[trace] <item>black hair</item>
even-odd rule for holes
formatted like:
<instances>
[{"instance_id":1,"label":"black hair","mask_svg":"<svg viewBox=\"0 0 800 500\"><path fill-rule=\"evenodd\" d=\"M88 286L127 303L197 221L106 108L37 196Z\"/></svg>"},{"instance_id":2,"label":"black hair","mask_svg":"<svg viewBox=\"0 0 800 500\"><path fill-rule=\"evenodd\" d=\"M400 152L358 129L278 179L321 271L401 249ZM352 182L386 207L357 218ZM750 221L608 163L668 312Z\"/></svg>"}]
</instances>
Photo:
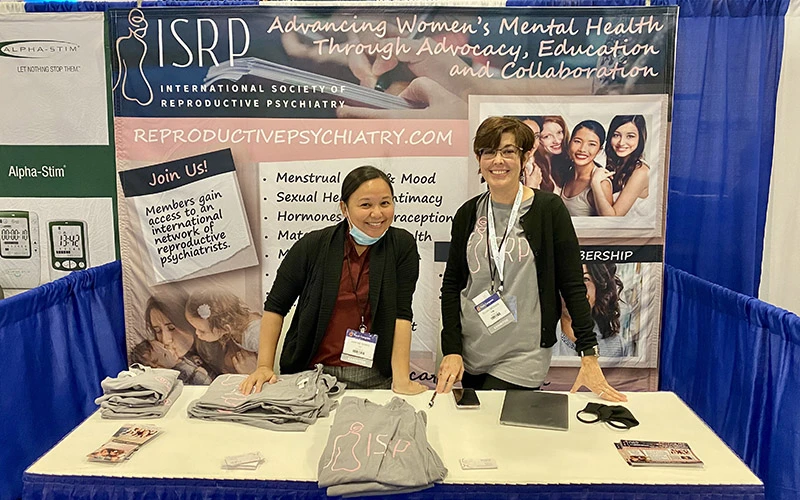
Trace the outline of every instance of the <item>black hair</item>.
<instances>
[{"instance_id":1,"label":"black hair","mask_svg":"<svg viewBox=\"0 0 800 500\"><path fill-rule=\"evenodd\" d=\"M587 129L596 135L599 140L599 145L598 154L605 141L606 135L604 127L598 122L594 120L584 120L579 123L573 128L570 142L574 140L576 133L582 129ZM554 178L559 182L562 187L566 187L574 176L575 167L572 159L572 155L568 153L569 162L560 166L557 171L555 168L553 171ZM589 197L589 203L593 210L596 210L594 203L593 197ZM593 164L598 167L600 166L595 159Z\"/></svg>"},{"instance_id":2,"label":"black hair","mask_svg":"<svg viewBox=\"0 0 800 500\"><path fill-rule=\"evenodd\" d=\"M605 262L592 262L586 264L587 270L595 286L595 303L592 309L592 315L601 333L602 338L608 338L618 334L620 329L620 295L624 285L616 273L617 269L616 264Z\"/></svg>"},{"instance_id":3,"label":"black hair","mask_svg":"<svg viewBox=\"0 0 800 500\"><path fill-rule=\"evenodd\" d=\"M572 135L573 138L579 130L584 128L589 130L598 136L601 148L604 142L605 142L606 134L604 127L598 122L594 120L584 120L578 124L573 128Z\"/></svg>"},{"instance_id":4,"label":"black hair","mask_svg":"<svg viewBox=\"0 0 800 500\"><path fill-rule=\"evenodd\" d=\"M365 165L356 168L347 174L342 183L340 200L346 204L352 194L364 183L371 180L381 178L388 184L392 196L394 196L393 186L387 174L381 170L373 166Z\"/></svg>"}]
</instances>

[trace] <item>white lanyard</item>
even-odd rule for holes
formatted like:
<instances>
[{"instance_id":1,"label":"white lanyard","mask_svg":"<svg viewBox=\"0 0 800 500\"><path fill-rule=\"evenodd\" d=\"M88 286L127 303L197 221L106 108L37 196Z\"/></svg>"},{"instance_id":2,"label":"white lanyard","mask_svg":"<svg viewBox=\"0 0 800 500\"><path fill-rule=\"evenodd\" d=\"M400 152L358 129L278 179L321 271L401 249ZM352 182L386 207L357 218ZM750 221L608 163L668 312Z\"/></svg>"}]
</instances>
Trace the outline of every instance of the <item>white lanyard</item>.
<instances>
[{"instance_id":1,"label":"white lanyard","mask_svg":"<svg viewBox=\"0 0 800 500\"><path fill-rule=\"evenodd\" d=\"M488 234L490 255L494 262L497 269L500 282L499 292L503 291L503 274L505 259L505 250L509 236L515 226L522 200L523 194L523 186L520 182L519 188L512 207L503 239L500 246L498 247L492 204L491 195L487 201ZM494 278L492 272L492 290L494 287Z\"/></svg>"}]
</instances>

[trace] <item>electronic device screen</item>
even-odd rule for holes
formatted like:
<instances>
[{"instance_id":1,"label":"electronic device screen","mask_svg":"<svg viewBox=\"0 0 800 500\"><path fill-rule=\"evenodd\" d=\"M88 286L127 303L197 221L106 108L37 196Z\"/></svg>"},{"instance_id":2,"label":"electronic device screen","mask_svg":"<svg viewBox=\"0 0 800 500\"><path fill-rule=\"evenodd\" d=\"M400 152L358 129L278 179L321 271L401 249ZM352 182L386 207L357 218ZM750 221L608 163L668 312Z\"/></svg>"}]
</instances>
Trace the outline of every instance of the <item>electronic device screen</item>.
<instances>
[{"instance_id":1,"label":"electronic device screen","mask_svg":"<svg viewBox=\"0 0 800 500\"><path fill-rule=\"evenodd\" d=\"M5 213L0 214L0 255L4 258L31 258L31 245L29 219L27 213L17 212L15 214Z\"/></svg>"},{"instance_id":2,"label":"electronic device screen","mask_svg":"<svg viewBox=\"0 0 800 500\"><path fill-rule=\"evenodd\" d=\"M53 221L48 223L49 227L52 272L65 273L88 268L86 232L85 223L81 221L71 220Z\"/></svg>"},{"instance_id":3,"label":"electronic device screen","mask_svg":"<svg viewBox=\"0 0 800 500\"><path fill-rule=\"evenodd\" d=\"M480 401L474 389L465 388L463 389L454 389L452 390L457 408L480 408Z\"/></svg>"},{"instance_id":4,"label":"electronic device screen","mask_svg":"<svg viewBox=\"0 0 800 500\"><path fill-rule=\"evenodd\" d=\"M71 225L66 226L60 225L55 225L52 227L53 247L54 255L59 258L83 258L84 253L83 236L83 226Z\"/></svg>"}]
</instances>

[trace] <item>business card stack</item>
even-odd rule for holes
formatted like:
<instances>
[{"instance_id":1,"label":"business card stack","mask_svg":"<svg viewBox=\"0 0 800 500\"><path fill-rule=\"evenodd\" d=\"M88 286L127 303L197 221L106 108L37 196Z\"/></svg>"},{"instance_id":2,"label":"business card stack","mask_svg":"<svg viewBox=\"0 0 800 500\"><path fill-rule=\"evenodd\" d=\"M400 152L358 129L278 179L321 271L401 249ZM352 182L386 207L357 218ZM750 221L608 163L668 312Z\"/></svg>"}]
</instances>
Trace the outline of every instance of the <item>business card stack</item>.
<instances>
[{"instance_id":1,"label":"business card stack","mask_svg":"<svg viewBox=\"0 0 800 500\"><path fill-rule=\"evenodd\" d=\"M161 433L161 429L157 427L146 425L126 424L115 433L110 440L105 443L100 447L86 456L89 461L109 463L118 463L126 461L142 446L154 438Z\"/></svg>"},{"instance_id":2,"label":"business card stack","mask_svg":"<svg viewBox=\"0 0 800 500\"><path fill-rule=\"evenodd\" d=\"M238 470L256 470L265 460L260 452L252 452L250 453L246 453L241 455L229 456L224 459L222 466L223 469Z\"/></svg>"}]
</instances>

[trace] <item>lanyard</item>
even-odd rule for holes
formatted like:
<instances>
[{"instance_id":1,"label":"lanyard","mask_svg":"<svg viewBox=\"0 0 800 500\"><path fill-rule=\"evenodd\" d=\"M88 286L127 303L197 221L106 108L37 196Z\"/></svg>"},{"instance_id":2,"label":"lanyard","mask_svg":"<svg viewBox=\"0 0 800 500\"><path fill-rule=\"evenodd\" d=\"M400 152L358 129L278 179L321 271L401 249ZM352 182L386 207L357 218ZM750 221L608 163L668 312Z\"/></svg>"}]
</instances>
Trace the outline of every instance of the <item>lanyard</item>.
<instances>
[{"instance_id":1,"label":"lanyard","mask_svg":"<svg viewBox=\"0 0 800 500\"><path fill-rule=\"evenodd\" d=\"M515 226L522 200L523 192L523 186L520 182L518 192L514 201L503 238L498 247L491 197L487 200L487 208L488 238L489 242L488 247L490 255L489 261L492 284L492 291L494 291L494 269L491 265L493 260L499 277L500 285L498 289L499 293L503 291L504 275L505 251L508 237Z\"/></svg>"},{"instance_id":2,"label":"lanyard","mask_svg":"<svg viewBox=\"0 0 800 500\"><path fill-rule=\"evenodd\" d=\"M348 269L348 274L356 300L358 308L361 312L359 330L361 333L366 332L365 317L366 310L368 303L368 298L365 302L363 308L357 292L360 281L363 275L364 265L361 266L356 282L353 280L352 271L349 257L350 251L348 250L345 258Z\"/></svg>"}]
</instances>

